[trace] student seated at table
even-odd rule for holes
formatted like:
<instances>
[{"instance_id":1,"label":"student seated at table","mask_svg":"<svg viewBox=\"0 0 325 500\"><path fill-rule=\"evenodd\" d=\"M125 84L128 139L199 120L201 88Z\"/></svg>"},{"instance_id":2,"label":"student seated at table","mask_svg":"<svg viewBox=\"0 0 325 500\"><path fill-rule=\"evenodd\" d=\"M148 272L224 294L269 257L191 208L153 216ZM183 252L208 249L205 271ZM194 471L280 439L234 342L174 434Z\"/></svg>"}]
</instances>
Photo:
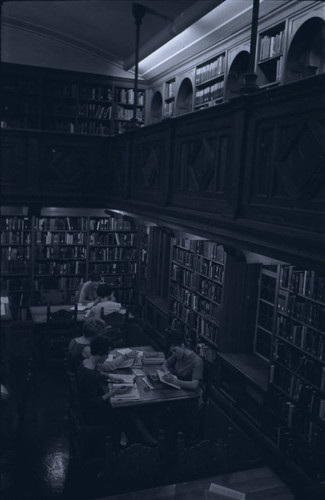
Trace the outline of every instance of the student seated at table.
<instances>
[{"instance_id":1,"label":"student seated at table","mask_svg":"<svg viewBox=\"0 0 325 500\"><path fill-rule=\"evenodd\" d=\"M97 301L90 310L87 315L87 317L92 317L101 318L102 316L106 317L114 313L117 313L123 315L127 312L122 308L121 304L116 301L114 294L114 290L105 284L100 284L97 289Z\"/></svg>"},{"instance_id":2,"label":"student seated at table","mask_svg":"<svg viewBox=\"0 0 325 500\"><path fill-rule=\"evenodd\" d=\"M203 361L187 344L183 333L173 330L170 335L169 341L171 356L166 361L162 368L167 373L163 376L165 380L174 383L183 389L196 391L200 386L200 384L203 379L203 370L204 366Z\"/></svg>"},{"instance_id":3,"label":"student seated at table","mask_svg":"<svg viewBox=\"0 0 325 500\"><path fill-rule=\"evenodd\" d=\"M104 334L106 329L106 325L104 321L100 319L96 318L87 318L84 322L82 328L82 335L71 340L68 347L68 355L69 369L76 370L84 359L90 357L90 342L95 336L100 334Z\"/></svg>"},{"instance_id":4,"label":"student seated at table","mask_svg":"<svg viewBox=\"0 0 325 500\"><path fill-rule=\"evenodd\" d=\"M86 319L82 328L82 335L71 340L68 347L68 366L72 371L76 371L84 359L89 358L90 354L90 343L93 338L98 335L105 335L107 327L105 322L102 319L91 317ZM117 355L114 359L110 360L106 359L103 363L99 363L98 367L100 371L107 372L113 371L120 367L127 359L132 358L134 359L137 355L136 351L128 352L130 353Z\"/></svg>"},{"instance_id":5,"label":"student seated at table","mask_svg":"<svg viewBox=\"0 0 325 500\"><path fill-rule=\"evenodd\" d=\"M96 301L97 297L97 288L100 284L102 281L101 277L99 273L92 273L89 278L89 280L84 283L83 284L80 291L78 302L83 304L87 304L87 303Z\"/></svg>"},{"instance_id":6,"label":"student seated at table","mask_svg":"<svg viewBox=\"0 0 325 500\"><path fill-rule=\"evenodd\" d=\"M110 415L112 411L109 402L110 398L114 395L118 394L122 394L128 391L128 388L116 388L109 391L105 392L104 387L104 381L98 368L98 365L106 360L109 350L109 340L103 336L99 335L90 340L90 356L83 361L77 370L77 374L80 391L81 400L85 421L89 424L102 424L106 425L109 421ZM105 377L106 379L110 376L106 373Z\"/></svg>"}]
</instances>

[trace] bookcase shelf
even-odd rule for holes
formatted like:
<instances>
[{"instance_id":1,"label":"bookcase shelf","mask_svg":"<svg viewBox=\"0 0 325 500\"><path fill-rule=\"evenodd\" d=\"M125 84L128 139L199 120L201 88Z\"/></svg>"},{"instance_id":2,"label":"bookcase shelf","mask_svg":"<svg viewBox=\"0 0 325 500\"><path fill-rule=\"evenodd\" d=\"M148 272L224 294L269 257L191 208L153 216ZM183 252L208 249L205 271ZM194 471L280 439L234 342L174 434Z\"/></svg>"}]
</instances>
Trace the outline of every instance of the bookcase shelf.
<instances>
[{"instance_id":1,"label":"bookcase shelf","mask_svg":"<svg viewBox=\"0 0 325 500\"><path fill-rule=\"evenodd\" d=\"M201 109L218 103L223 100L225 69L225 53L223 53L203 63L196 67L195 84L195 88L194 109Z\"/></svg>"},{"instance_id":2,"label":"bookcase shelf","mask_svg":"<svg viewBox=\"0 0 325 500\"><path fill-rule=\"evenodd\" d=\"M175 114L175 94L176 78L172 78L168 80L167 80L164 85L164 118L168 118L174 116Z\"/></svg>"},{"instance_id":3,"label":"bookcase shelf","mask_svg":"<svg viewBox=\"0 0 325 500\"><path fill-rule=\"evenodd\" d=\"M262 32L259 37L259 47L257 68L259 84L262 86L281 81L282 66L282 62L284 50L285 23L283 22L272 28Z\"/></svg>"},{"instance_id":4,"label":"bookcase shelf","mask_svg":"<svg viewBox=\"0 0 325 500\"><path fill-rule=\"evenodd\" d=\"M225 259L223 248L216 243L202 240L188 240L179 238L173 240L170 288L169 293L170 300L171 328L181 328L191 340L195 346L201 338L216 349L218 346L218 338L220 322L220 314L222 306L222 299L224 264Z\"/></svg>"},{"instance_id":5,"label":"bookcase shelf","mask_svg":"<svg viewBox=\"0 0 325 500\"><path fill-rule=\"evenodd\" d=\"M123 87L115 86L115 106L114 123L115 121L114 129L115 133L119 133L124 132L127 128L128 122L132 121L134 112L134 101L135 97L134 93L134 89L129 87ZM145 115L145 91L141 89L137 93L136 116L137 122L144 125Z\"/></svg>"}]
</instances>

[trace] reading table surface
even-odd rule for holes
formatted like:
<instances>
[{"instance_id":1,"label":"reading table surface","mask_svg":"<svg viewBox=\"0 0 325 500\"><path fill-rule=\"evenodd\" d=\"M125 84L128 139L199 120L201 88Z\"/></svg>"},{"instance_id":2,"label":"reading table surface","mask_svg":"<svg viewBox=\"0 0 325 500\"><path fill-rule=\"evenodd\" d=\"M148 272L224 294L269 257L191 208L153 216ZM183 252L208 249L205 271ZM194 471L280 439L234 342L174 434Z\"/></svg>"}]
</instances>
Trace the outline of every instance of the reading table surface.
<instances>
[{"instance_id":1,"label":"reading table surface","mask_svg":"<svg viewBox=\"0 0 325 500\"><path fill-rule=\"evenodd\" d=\"M138 400L122 401L111 401L111 405L115 408L153 404L187 400L190 399L196 399L199 395L194 391L188 391L171 387L167 385L160 389L150 389L143 380L141 376L137 376L135 380L139 393L140 399ZM157 369L161 368L161 364L143 365L135 362L131 368L125 369L117 369L113 374L132 374L132 368L141 368L146 375L150 373L156 373ZM132 349L139 351L153 351L151 346L129 347Z\"/></svg>"},{"instance_id":2,"label":"reading table surface","mask_svg":"<svg viewBox=\"0 0 325 500\"><path fill-rule=\"evenodd\" d=\"M33 322L39 324L45 324L47 321L47 305L42 305L40 306L30 306L29 309ZM71 305L51 305L50 308L51 312L56 312L60 310L65 310L73 313L74 306L70 304ZM84 321L85 318L86 310L77 310L77 321Z\"/></svg>"},{"instance_id":3,"label":"reading table surface","mask_svg":"<svg viewBox=\"0 0 325 500\"><path fill-rule=\"evenodd\" d=\"M211 483L223 486L246 494L246 500L294 500L294 495L278 476L267 466L258 468L235 472L188 482L179 483L121 494L104 497L96 500L150 500L154 499L165 500L212 500L226 497L221 497L208 491ZM230 500L235 497L227 497Z\"/></svg>"}]
</instances>

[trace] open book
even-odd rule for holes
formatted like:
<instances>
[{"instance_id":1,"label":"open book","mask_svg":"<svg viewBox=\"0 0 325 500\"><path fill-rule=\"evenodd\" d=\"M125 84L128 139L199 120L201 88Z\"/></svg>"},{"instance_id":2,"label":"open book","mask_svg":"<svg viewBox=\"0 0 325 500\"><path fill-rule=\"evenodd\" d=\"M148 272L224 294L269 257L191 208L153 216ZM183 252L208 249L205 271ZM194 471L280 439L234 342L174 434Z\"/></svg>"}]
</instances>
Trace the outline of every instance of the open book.
<instances>
[{"instance_id":1,"label":"open book","mask_svg":"<svg viewBox=\"0 0 325 500\"><path fill-rule=\"evenodd\" d=\"M129 388L128 392L121 394L117 394L111 397L111 402L118 402L123 401L127 402L128 401L139 400L140 398L139 392L137 386L133 384L117 384L113 383L112 385L113 389L116 388L127 387Z\"/></svg>"},{"instance_id":2,"label":"open book","mask_svg":"<svg viewBox=\"0 0 325 500\"><path fill-rule=\"evenodd\" d=\"M223 486L213 483L211 483L210 486L209 490L206 490L205 495L206 500L210 499L227 500L245 500L247 495L243 492L236 490Z\"/></svg>"},{"instance_id":3,"label":"open book","mask_svg":"<svg viewBox=\"0 0 325 500\"><path fill-rule=\"evenodd\" d=\"M179 389L181 388L177 385L171 382L166 381L164 378L164 376L167 374L164 371L157 369L157 373L159 380L165 384L166 384L177 389Z\"/></svg>"}]
</instances>

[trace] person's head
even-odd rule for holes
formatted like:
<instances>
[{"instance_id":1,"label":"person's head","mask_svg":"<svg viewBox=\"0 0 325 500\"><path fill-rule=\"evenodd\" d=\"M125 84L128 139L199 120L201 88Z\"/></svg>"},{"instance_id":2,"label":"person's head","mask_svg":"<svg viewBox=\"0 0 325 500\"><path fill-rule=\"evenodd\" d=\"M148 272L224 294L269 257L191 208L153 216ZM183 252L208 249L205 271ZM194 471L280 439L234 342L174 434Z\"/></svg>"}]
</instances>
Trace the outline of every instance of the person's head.
<instances>
[{"instance_id":1,"label":"person's head","mask_svg":"<svg viewBox=\"0 0 325 500\"><path fill-rule=\"evenodd\" d=\"M100 274L95 272L94 272L90 274L89 279L94 285L101 283L102 279Z\"/></svg>"},{"instance_id":2,"label":"person's head","mask_svg":"<svg viewBox=\"0 0 325 500\"><path fill-rule=\"evenodd\" d=\"M175 355L178 360L182 357L187 346L185 337L184 333L181 332L176 330L172 330L169 334L168 341L170 352Z\"/></svg>"},{"instance_id":3,"label":"person's head","mask_svg":"<svg viewBox=\"0 0 325 500\"><path fill-rule=\"evenodd\" d=\"M90 346L90 350L91 356L95 357L98 361L99 362L103 362L107 358L109 350L109 340L105 337L101 335L98 335L91 340Z\"/></svg>"},{"instance_id":4,"label":"person's head","mask_svg":"<svg viewBox=\"0 0 325 500\"><path fill-rule=\"evenodd\" d=\"M102 319L90 317L85 320L82 327L82 334L85 338L90 339L96 336L101 334L105 331L106 325L104 321Z\"/></svg>"},{"instance_id":5,"label":"person's head","mask_svg":"<svg viewBox=\"0 0 325 500\"><path fill-rule=\"evenodd\" d=\"M106 299L110 300L110 298L114 295L114 291L109 285L105 284L100 284L97 289L97 296L102 299Z\"/></svg>"}]
</instances>

